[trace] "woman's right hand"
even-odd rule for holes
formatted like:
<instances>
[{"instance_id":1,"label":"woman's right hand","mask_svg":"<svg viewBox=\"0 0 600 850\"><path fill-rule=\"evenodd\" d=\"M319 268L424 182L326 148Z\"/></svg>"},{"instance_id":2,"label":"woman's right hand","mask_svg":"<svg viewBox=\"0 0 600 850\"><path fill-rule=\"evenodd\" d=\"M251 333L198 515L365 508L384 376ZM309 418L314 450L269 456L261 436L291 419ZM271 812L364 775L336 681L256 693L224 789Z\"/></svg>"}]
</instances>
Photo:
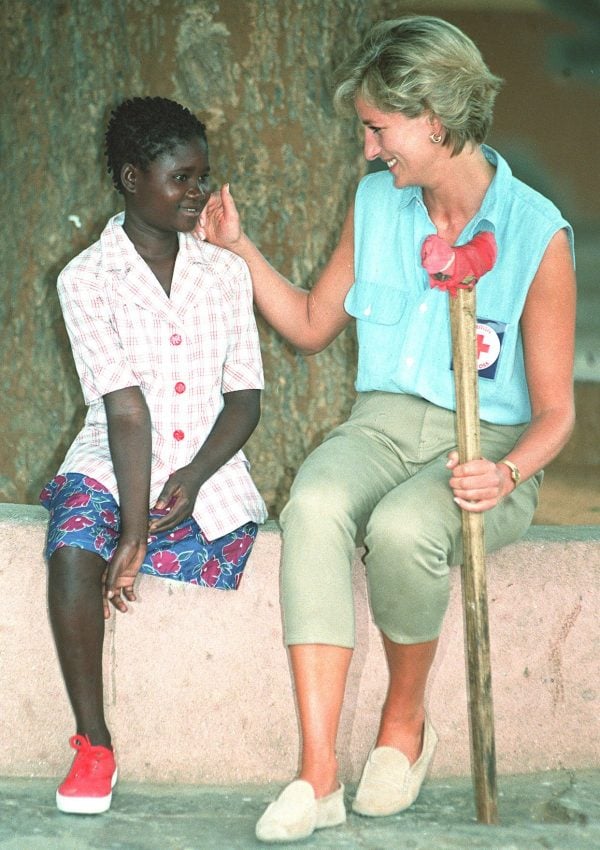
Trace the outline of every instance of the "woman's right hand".
<instances>
[{"instance_id":1,"label":"woman's right hand","mask_svg":"<svg viewBox=\"0 0 600 850\"><path fill-rule=\"evenodd\" d=\"M235 246L242 236L242 230L239 215L229 189L229 184L224 184L218 192L212 193L200 216L198 223L194 231L194 235L215 245L235 251Z\"/></svg>"}]
</instances>

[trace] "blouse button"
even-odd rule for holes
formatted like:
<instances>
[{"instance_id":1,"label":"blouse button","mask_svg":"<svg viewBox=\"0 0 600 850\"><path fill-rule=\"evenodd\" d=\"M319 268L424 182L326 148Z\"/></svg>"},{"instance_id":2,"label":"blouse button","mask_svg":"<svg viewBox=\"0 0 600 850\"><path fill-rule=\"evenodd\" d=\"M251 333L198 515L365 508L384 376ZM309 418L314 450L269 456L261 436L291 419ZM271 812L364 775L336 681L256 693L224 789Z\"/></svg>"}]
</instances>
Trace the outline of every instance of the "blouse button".
<instances>
[{"instance_id":1,"label":"blouse button","mask_svg":"<svg viewBox=\"0 0 600 850\"><path fill-rule=\"evenodd\" d=\"M177 394L181 394L185 392L186 388L186 387L185 383L181 382L177 382L175 385L175 391Z\"/></svg>"},{"instance_id":2,"label":"blouse button","mask_svg":"<svg viewBox=\"0 0 600 850\"><path fill-rule=\"evenodd\" d=\"M173 432L173 436L176 441L180 441L184 439L184 432L181 430L176 430Z\"/></svg>"},{"instance_id":3,"label":"blouse button","mask_svg":"<svg viewBox=\"0 0 600 850\"><path fill-rule=\"evenodd\" d=\"M173 333L170 338L170 342L173 346L177 346L181 344L182 340L181 334Z\"/></svg>"}]
</instances>

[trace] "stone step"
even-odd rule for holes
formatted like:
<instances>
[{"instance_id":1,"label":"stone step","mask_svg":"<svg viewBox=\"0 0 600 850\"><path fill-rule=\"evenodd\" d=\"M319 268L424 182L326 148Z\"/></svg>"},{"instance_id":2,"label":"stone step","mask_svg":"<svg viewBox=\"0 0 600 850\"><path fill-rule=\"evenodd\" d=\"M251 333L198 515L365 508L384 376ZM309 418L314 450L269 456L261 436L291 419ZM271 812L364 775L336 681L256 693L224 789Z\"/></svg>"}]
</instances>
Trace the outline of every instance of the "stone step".
<instances>
[{"instance_id":1,"label":"stone step","mask_svg":"<svg viewBox=\"0 0 600 850\"><path fill-rule=\"evenodd\" d=\"M105 650L106 707L123 777L131 781L224 784L283 782L295 774L297 763L297 724L286 653L283 647L278 592L280 537L277 525L270 522L261 530L240 589L236 592L213 591L144 576L139 583L139 601L132 614L112 616L107 627ZM596 527L537 527L524 540L488 557L488 585L498 772L512 773L600 767L600 682L598 677L600 588L600 529ZM54 650L46 612L45 567L42 556L46 516L43 508L0 504L0 591L4 609L0 633L2 688L0 692L0 776L54 777L64 772L72 758L66 743L74 728ZM349 679L338 743L343 781L356 782L374 737L386 685L386 669L379 635L370 622L363 567L357 557L354 572L358 640ZM452 595L428 694L431 717L441 739L431 773L438 776L467 775L470 771L462 612L459 570L452 573Z\"/></svg>"}]
</instances>

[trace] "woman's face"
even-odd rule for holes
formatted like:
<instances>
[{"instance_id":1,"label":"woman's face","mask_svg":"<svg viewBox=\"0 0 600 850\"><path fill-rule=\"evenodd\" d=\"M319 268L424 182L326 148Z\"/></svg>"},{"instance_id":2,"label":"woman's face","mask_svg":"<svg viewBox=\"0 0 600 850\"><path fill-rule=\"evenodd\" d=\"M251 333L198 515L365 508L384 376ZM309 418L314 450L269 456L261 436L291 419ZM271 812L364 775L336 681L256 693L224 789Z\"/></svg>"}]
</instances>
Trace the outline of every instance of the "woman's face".
<instances>
[{"instance_id":1,"label":"woman's face","mask_svg":"<svg viewBox=\"0 0 600 850\"><path fill-rule=\"evenodd\" d=\"M135 210L135 217L142 220L146 225L159 230L189 232L194 228L209 196L209 175L210 171L207 146L203 139L199 138L177 145L172 151L162 154L152 161L146 171L136 168L133 194L130 195L129 214Z\"/></svg>"},{"instance_id":2,"label":"woman's face","mask_svg":"<svg viewBox=\"0 0 600 850\"><path fill-rule=\"evenodd\" d=\"M435 128L428 114L424 114L416 118L409 118L399 112L381 112L358 95L355 102L357 114L364 127L364 153L367 160L374 160L378 158L385 162L394 179L395 188L411 185L425 185L432 177L431 169L441 147L432 143L430 137Z\"/></svg>"}]
</instances>

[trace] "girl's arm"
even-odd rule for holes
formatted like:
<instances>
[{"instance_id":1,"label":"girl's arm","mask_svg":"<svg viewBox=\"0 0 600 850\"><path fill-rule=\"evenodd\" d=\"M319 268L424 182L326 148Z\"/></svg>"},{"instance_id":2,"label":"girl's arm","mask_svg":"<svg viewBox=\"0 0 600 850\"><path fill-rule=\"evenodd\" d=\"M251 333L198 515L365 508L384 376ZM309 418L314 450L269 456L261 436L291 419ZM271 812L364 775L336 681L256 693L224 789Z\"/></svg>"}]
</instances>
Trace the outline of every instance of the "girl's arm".
<instances>
[{"instance_id":1,"label":"girl's arm","mask_svg":"<svg viewBox=\"0 0 600 850\"><path fill-rule=\"evenodd\" d=\"M308 354L316 353L326 347L352 319L344 310L344 299L354 280L353 207L347 214L339 242L323 272L313 288L309 291L294 286L274 269L242 230L237 210L227 185L212 195L202 215L201 233L208 241L230 250L242 257L250 268L255 303L265 320L292 345Z\"/></svg>"},{"instance_id":2,"label":"girl's arm","mask_svg":"<svg viewBox=\"0 0 600 850\"><path fill-rule=\"evenodd\" d=\"M155 533L169 530L191 515L200 488L211 476L243 447L257 426L260 416L260 389L247 389L223 393L224 406L204 444L190 463L173 473L166 483L155 505L159 509L168 508L168 514L152 521L150 525L150 532Z\"/></svg>"},{"instance_id":3,"label":"girl's arm","mask_svg":"<svg viewBox=\"0 0 600 850\"><path fill-rule=\"evenodd\" d=\"M135 601L134 581L146 554L148 531L148 517L151 464L151 425L150 416L143 394L138 386L132 386L106 394L103 398L107 416L109 445L119 491L121 522L121 528L118 546L108 568L105 585L106 596L119 611L125 612L128 608L121 594L129 601ZM108 607L104 613L108 617Z\"/></svg>"},{"instance_id":4,"label":"girl's arm","mask_svg":"<svg viewBox=\"0 0 600 850\"><path fill-rule=\"evenodd\" d=\"M532 421L506 458L516 464L524 481L554 459L569 439L575 420L573 388L576 288L574 269L566 230L562 229L554 235L546 250L528 294L521 322L527 380L532 410ZM515 488L506 464L476 460L458 467L454 453L449 464L454 470L450 482L460 507L474 511L488 510Z\"/></svg>"}]
</instances>

